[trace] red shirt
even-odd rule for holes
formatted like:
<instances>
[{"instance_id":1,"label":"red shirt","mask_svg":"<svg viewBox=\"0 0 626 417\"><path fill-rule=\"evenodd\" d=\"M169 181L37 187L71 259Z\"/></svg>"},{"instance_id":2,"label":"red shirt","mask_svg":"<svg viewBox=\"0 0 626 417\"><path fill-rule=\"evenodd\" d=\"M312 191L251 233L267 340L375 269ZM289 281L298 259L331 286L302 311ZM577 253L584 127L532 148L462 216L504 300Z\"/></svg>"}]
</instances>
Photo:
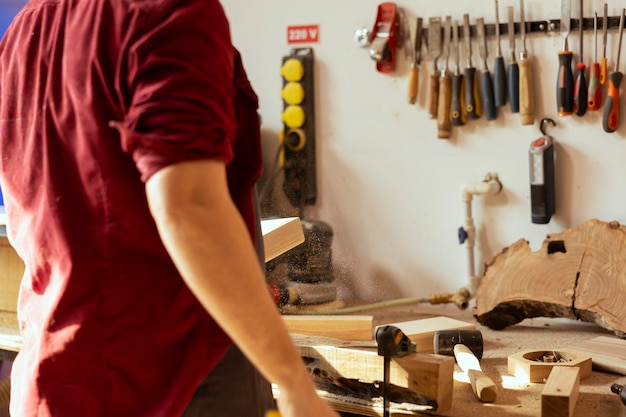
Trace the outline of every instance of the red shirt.
<instances>
[{"instance_id":1,"label":"red shirt","mask_svg":"<svg viewBox=\"0 0 626 417\"><path fill-rule=\"evenodd\" d=\"M248 82L229 35L228 23L218 0L31 0L8 30L0 46L0 180L9 216L9 238L27 266L18 301L18 316L24 343L13 367L11 413L16 416L113 417L180 416L200 380L207 375L230 342L184 284L162 244L147 205L144 182L159 169L180 161L214 158L228 162L229 188L253 235L254 226L251 189L260 172L261 160L256 97Z\"/></svg>"}]
</instances>

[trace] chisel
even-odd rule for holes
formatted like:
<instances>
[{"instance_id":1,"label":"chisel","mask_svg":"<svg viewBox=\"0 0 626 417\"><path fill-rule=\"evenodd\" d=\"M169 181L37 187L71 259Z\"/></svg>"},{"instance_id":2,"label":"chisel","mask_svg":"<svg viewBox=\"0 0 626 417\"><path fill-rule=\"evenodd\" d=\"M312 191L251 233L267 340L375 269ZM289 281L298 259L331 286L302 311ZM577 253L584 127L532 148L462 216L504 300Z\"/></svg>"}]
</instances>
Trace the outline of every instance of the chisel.
<instances>
[{"instance_id":1,"label":"chisel","mask_svg":"<svg viewBox=\"0 0 626 417\"><path fill-rule=\"evenodd\" d=\"M421 62L421 49L422 39L423 19L418 17L416 21L416 27L414 45L408 43L404 46L412 52L407 52L407 59L410 59L410 69L408 91L408 100L410 104L415 104L419 93L419 69ZM407 29L409 38L410 40L410 28L407 24Z\"/></svg>"},{"instance_id":2,"label":"chisel","mask_svg":"<svg viewBox=\"0 0 626 417\"><path fill-rule=\"evenodd\" d=\"M508 67L508 92L510 109L512 113L519 113L519 68L516 61L515 48L515 28L514 11L513 7L507 7L508 15L508 26L509 46L511 57L511 61Z\"/></svg>"},{"instance_id":3,"label":"chisel","mask_svg":"<svg viewBox=\"0 0 626 417\"><path fill-rule=\"evenodd\" d=\"M562 116L571 115L573 110L574 88L574 83L571 65L572 59L572 52L568 50L568 39L570 28L571 9L570 0L562 0L561 10L562 16L560 23L561 35L563 38L563 50L558 52L559 65L557 81L557 115Z\"/></svg>"},{"instance_id":4,"label":"chisel","mask_svg":"<svg viewBox=\"0 0 626 417\"><path fill-rule=\"evenodd\" d=\"M534 80L532 62L528 55L526 47L526 27L524 11L524 0L520 0L520 30L522 38L522 50L519 57L519 92L520 114L521 125L529 125L534 124L535 115L534 102Z\"/></svg>"},{"instance_id":5,"label":"chisel","mask_svg":"<svg viewBox=\"0 0 626 417\"><path fill-rule=\"evenodd\" d=\"M450 114L451 124L454 126L460 126L465 124L464 92L464 79L463 74L460 73L460 49L458 37L459 26L457 21L455 21L452 40L455 51L455 71L452 77L451 105L450 110Z\"/></svg>"},{"instance_id":6,"label":"chisel","mask_svg":"<svg viewBox=\"0 0 626 417\"><path fill-rule=\"evenodd\" d=\"M417 85L418 77L417 69L415 65L415 53L412 40L411 29L408 18L405 17L403 23L402 22L403 28L405 58L409 66L409 79L407 91L408 104L415 104L417 100L418 84Z\"/></svg>"},{"instance_id":7,"label":"chisel","mask_svg":"<svg viewBox=\"0 0 626 417\"><path fill-rule=\"evenodd\" d=\"M493 80L492 79L488 67L487 59L488 55L486 43L486 36L485 31L484 18L477 18L476 21L477 33L479 41L479 50L480 56L483 61L483 69L481 72L481 81L480 85L482 104L486 119L490 121L495 120L497 116L497 110L495 104Z\"/></svg>"},{"instance_id":8,"label":"chisel","mask_svg":"<svg viewBox=\"0 0 626 417\"><path fill-rule=\"evenodd\" d=\"M465 97L465 107L467 119L476 119L480 118L482 111L480 99L479 95L478 80L476 76L476 69L472 64L471 31L470 33L469 15L464 13L463 20L463 34L466 44L467 60L467 66L464 71Z\"/></svg>"},{"instance_id":9,"label":"chisel","mask_svg":"<svg viewBox=\"0 0 626 417\"><path fill-rule=\"evenodd\" d=\"M577 76L574 89L574 111L577 116L582 116L586 113L587 109L588 90L585 78L585 73L586 65L584 64L583 51L583 0L580 0L579 5L579 21L578 25L579 31L579 61L576 65L577 71Z\"/></svg>"},{"instance_id":10,"label":"chisel","mask_svg":"<svg viewBox=\"0 0 626 417\"><path fill-rule=\"evenodd\" d=\"M430 77L430 87L429 85L430 97L428 115L429 118L433 119L437 119L438 105L439 81L440 76L437 65L437 61L441 54L441 17L432 17L429 19L428 42L429 57L433 60L433 71Z\"/></svg>"},{"instance_id":11,"label":"chisel","mask_svg":"<svg viewBox=\"0 0 626 417\"><path fill-rule=\"evenodd\" d=\"M501 50L500 34L499 11L498 0L495 0L495 16L496 20L495 25L495 29L497 48L497 53L494 64L494 91L495 105L498 107L506 105L506 96L507 90L505 66Z\"/></svg>"},{"instance_id":12,"label":"chisel","mask_svg":"<svg viewBox=\"0 0 626 417\"><path fill-rule=\"evenodd\" d=\"M620 110L619 106L620 94L620 89L623 76L623 72L619 72L619 67L620 55L622 43L622 39L626 9L623 9L620 17L619 30L619 37L617 53L617 58L615 64L615 71L610 73L608 76L608 82L609 86L605 103L603 119L603 127L606 132L610 133L614 132L618 129L620 121Z\"/></svg>"},{"instance_id":13,"label":"chisel","mask_svg":"<svg viewBox=\"0 0 626 417\"><path fill-rule=\"evenodd\" d=\"M603 26L603 57L600 63L600 82L602 86L607 82L608 68L606 54L607 39L608 21L608 7L607 3L604 3Z\"/></svg>"},{"instance_id":14,"label":"chisel","mask_svg":"<svg viewBox=\"0 0 626 417\"><path fill-rule=\"evenodd\" d=\"M589 84L588 91L588 110L597 110L601 107L602 93L600 78L600 65L597 60L597 28L598 18L597 13L594 13L594 60L590 66Z\"/></svg>"},{"instance_id":15,"label":"chisel","mask_svg":"<svg viewBox=\"0 0 626 417\"><path fill-rule=\"evenodd\" d=\"M442 66L439 84L438 111L437 115L438 129L438 138L445 139L450 137L451 131L451 121L450 117L451 99L451 78L448 70L448 66L450 50L451 16L446 16L444 28L443 50L442 54L445 54L445 59Z\"/></svg>"}]
</instances>

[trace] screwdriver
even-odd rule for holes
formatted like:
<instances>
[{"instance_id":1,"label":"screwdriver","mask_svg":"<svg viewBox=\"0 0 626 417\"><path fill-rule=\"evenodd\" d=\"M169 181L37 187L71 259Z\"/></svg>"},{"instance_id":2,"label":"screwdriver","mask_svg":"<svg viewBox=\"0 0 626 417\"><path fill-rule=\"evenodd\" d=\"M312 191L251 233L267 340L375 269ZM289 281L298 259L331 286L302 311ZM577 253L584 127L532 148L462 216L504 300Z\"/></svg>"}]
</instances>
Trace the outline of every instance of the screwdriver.
<instances>
[{"instance_id":1,"label":"screwdriver","mask_svg":"<svg viewBox=\"0 0 626 417\"><path fill-rule=\"evenodd\" d=\"M619 38L617 54L617 58L615 64L615 71L608 75L608 82L609 86L604 110L603 121L603 128L607 133L615 132L619 126L620 118L619 99L620 101L620 88L623 77L623 73L619 71L619 64L625 15L626 13L626 9L623 9L620 17L619 30Z\"/></svg>"},{"instance_id":2,"label":"screwdriver","mask_svg":"<svg viewBox=\"0 0 626 417\"><path fill-rule=\"evenodd\" d=\"M438 138L445 139L450 137L451 131L450 109L451 105L451 78L448 71L448 67L450 48L451 16L446 16L444 30L443 50L445 54L445 59L441 71L439 87L437 120L438 124Z\"/></svg>"},{"instance_id":3,"label":"screwdriver","mask_svg":"<svg viewBox=\"0 0 626 417\"><path fill-rule=\"evenodd\" d=\"M572 52L568 50L568 39L570 27L571 11L570 0L562 0L561 35L563 38L563 50L558 52L559 67L557 81L557 112L559 116L564 116L571 115L573 108L573 96L574 84L571 66L572 56Z\"/></svg>"},{"instance_id":4,"label":"screwdriver","mask_svg":"<svg viewBox=\"0 0 626 417\"><path fill-rule=\"evenodd\" d=\"M587 112L588 91L585 76L585 72L586 66L583 59L583 0L580 0L579 5L579 61L576 66L578 71L574 89L574 111L577 116L582 116Z\"/></svg>"},{"instance_id":5,"label":"screwdriver","mask_svg":"<svg viewBox=\"0 0 626 417\"><path fill-rule=\"evenodd\" d=\"M456 20L453 31L453 44L455 51L455 71L452 77L452 83L450 115L451 124L454 126L460 126L465 124L464 87L464 79L463 74L460 73L460 50L458 36L459 26Z\"/></svg>"},{"instance_id":6,"label":"screwdriver","mask_svg":"<svg viewBox=\"0 0 626 417\"><path fill-rule=\"evenodd\" d=\"M590 68L588 96L588 110L597 110L601 107L602 93L600 78L600 65L597 61L597 28L598 18L597 13L594 13L594 62L591 63Z\"/></svg>"},{"instance_id":7,"label":"screwdriver","mask_svg":"<svg viewBox=\"0 0 626 417\"><path fill-rule=\"evenodd\" d=\"M607 38L608 20L608 7L607 3L604 3L603 28L603 57L600 63L600 82L603 86L606 82L608 73L606 53Z\"/></svg>"},{"instance_id":8,"label":"screwdriver","mask_svg":"<svg viewBox=\"0 0 626 417\"><path fill-rule=\"evenodd\" d=\"M520 30L522 38L522 44L523 48L519 58L519 91L520 113L521 125L529 125L534 124L535 117L534 100L534 80L532 62L528 55L526 47L526 26L524 14L524 0L520 0Z\"/></svg>"},{"instance_id":9,"label":"screwdriver","mask_svg":"<svg viewBox=\"0 0 626 417\"><path fill-rule=\"evenodd\" d=\"M468 63L464 71L465 87L465 103L466 117L469 119L476 119L480 118L482 111L478 87L478 80L476 76L476 68L472 66L472 62L471 58L472 54L471 43L471 34L468 14L464 14L463 33L466 43L466 47Z\"/></svg>"},{"instance_id":10,"label":"screwdriver","mask_svg":"<svg viewBox=\"0 0 626 417\"><path fill-rule=\"evenodd\" d=\"M519 68L516 61L515 50L515 35L514 10L511 6L507 8L508 14L508 24L509 46L511 57L511 61L508 67L508 92L510 109L512 113L519 113Z\"/></svg>"},{"instance_id":11,"label":"screwdriver","mask_svg":"<svg viewBox=\"0 0 626 417\"><path fill-rule=\"evenodd\" d=\"M497 47L497 53L494 64L494 92L495 104L497 107L504 106L506 102L506 76L504 60L501 52L500 35L499 10L498 0L495 0L495 16L496 20L495 24L495 28Z\"/></svg>"},{"instance_id":12,"label":"screwdriver","mask_svg":"<svg viewBox=\"0 0 626 417\"><path fill-rule=\"evenodd\" d=\"M479 40L479 48L480 56L483 61L483 69L481 72L481 97L486 119L490 121L497 119L497 110L495 106L494 90L493 81L488 68L487 59L488 54L487 51L484 18L481 17L476 19L477 32Z\"/></svg>"}]
</instances>

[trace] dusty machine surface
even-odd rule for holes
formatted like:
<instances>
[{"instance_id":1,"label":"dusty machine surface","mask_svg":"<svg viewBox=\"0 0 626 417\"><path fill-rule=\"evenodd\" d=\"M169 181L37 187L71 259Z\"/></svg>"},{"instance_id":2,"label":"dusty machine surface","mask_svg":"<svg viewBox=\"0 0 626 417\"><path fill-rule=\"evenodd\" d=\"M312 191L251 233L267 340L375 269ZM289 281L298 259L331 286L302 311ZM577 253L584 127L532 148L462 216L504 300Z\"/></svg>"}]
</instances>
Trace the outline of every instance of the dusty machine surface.
<instances>
[{"instance_id":1,"label":"dusty machine surface","mask_svg":"<svg viewBox=\"0 0 626 417\"><path fill-rule=\"evenodd\" d=\"M478 322L493 329L502 329L532 317L566 318L595 323L622 338L626 338L626 306L619 296L626 292L626 227L615 221L607 223L594 219L560 233L548 235L539 251L532 252L527 241L520 239L486 262L486 269L476 293L476 304L473 313Z\"/></svg>"}]
</instances>

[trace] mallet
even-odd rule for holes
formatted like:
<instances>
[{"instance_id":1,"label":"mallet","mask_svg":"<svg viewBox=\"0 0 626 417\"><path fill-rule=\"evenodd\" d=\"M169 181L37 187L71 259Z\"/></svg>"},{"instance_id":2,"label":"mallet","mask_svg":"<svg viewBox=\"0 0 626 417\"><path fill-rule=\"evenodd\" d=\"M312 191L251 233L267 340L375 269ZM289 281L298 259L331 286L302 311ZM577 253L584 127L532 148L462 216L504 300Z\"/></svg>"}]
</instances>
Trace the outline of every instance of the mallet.
<instances>
[{"instance_id":1,"label":"mallet","mask_svg":"<svg viewBox=\"0 0 626 417\"><path fill-rule=\"evenodd\" d=\"M478 361L482 358L483 350L483 344L482 333L478 330L441 330L436 332L433 341L434 353L443 355L454 356L458 365L467 375L470 380L472 388L478 399L484 402L494 402L497 397L497 388L495 382L483 372Z\"/></svg>"}]
</instances>

